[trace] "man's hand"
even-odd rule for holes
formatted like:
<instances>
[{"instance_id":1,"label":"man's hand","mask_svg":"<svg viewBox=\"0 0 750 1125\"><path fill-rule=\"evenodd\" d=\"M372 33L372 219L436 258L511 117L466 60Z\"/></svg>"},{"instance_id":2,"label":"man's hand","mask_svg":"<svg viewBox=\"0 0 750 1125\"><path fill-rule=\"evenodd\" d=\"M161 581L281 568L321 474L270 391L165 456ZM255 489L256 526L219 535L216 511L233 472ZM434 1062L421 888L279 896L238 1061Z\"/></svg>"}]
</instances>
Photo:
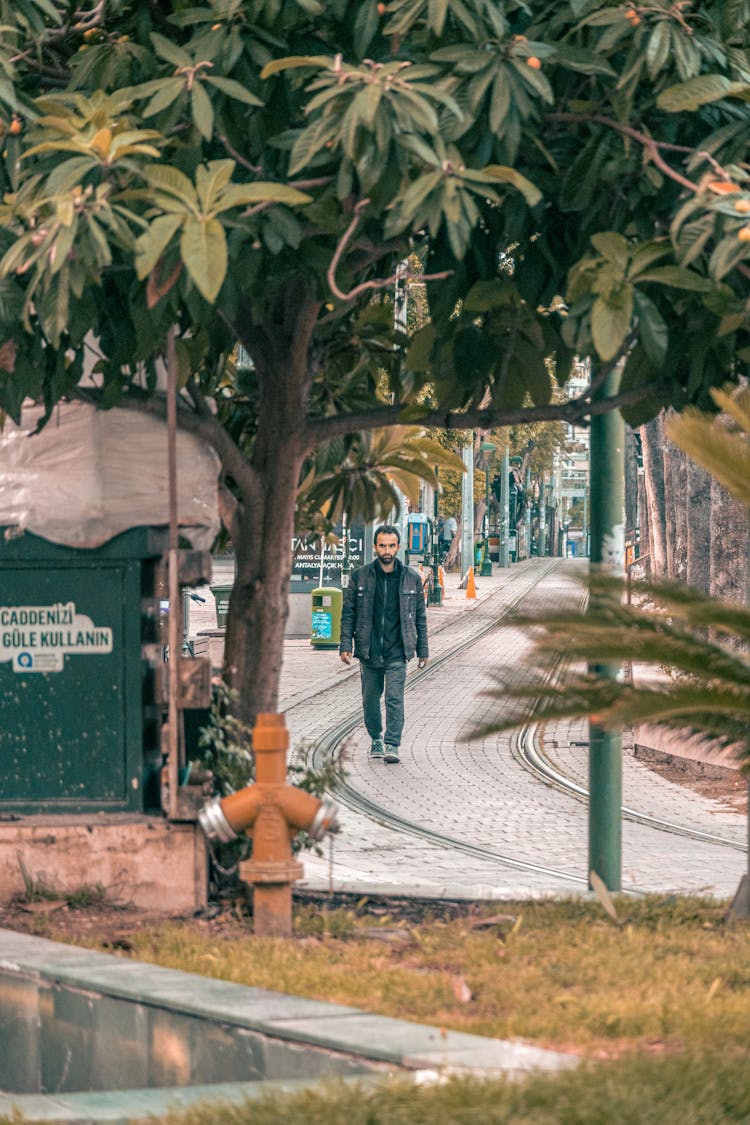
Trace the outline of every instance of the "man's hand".
<instances>
[{"instance_id":1,"label":"man's hand","mask_svg":"<svg viewBox=\"0 0 750 1125\"><path fill-rule=\"evenodd\" d=\"M418 668L421 669L425 667L428 661L428 658L424 657L425 658L419 658L418 661Z\"/></svg>"},{"instance_id":2,"label":"man's hand","mask_svg":"<svg viewBox=\"0 0 750 1125\"><path fill-rule=\"evenodd\" d=\"M340 652L340 660L347 665L351 664L352 660L352 652Z\"/></svg>"}]
</instances>

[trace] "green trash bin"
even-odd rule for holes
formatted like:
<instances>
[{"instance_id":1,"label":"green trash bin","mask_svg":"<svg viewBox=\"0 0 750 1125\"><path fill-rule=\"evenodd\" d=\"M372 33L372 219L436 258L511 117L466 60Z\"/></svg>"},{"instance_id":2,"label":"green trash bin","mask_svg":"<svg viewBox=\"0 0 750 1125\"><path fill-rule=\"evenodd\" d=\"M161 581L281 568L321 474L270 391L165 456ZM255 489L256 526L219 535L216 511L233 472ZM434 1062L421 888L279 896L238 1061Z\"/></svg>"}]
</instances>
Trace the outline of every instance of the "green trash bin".
<instances>
[{"instance_id":1,"label":"green trash bin","mask_svg":"<svg viewBox=\"0 0 750 1125\"><path fill-rule=\"evenodd\" d=\"M311 594L312 600L311 613L312 617L311 644L315 649L331 649L338 648L340 637L341 616L343 597L343 591L336 587L319 587L312 590Z\"/></svg>"},{"instance_id":2,"label":"green trash bin","mask_svg":"<svg viewBox=\"0 0 750 1125\"><path fill-rule=\"evenodd\" d=\"M217 628L226 628L228 620L229 606L229 601L233 586L211 586L210 588L216 602Z\"/></svg>"}]
</instances>

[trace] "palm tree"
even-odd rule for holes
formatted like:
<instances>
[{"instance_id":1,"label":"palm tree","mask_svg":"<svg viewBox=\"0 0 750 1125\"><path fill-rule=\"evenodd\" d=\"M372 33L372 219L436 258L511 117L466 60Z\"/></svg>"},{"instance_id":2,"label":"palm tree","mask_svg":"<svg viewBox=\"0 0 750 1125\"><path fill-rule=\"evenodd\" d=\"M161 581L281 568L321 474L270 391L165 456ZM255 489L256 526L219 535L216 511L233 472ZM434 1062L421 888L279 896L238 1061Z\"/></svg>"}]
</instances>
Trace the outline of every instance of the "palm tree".
<instances>
[{"instance_id":1,"label":"palm tree","mask_svg":"<svg viewBox=\"0 0 750 1125\"><path fill-rule=\"evenodd\" d=\"M589 577L590 606L584 617L574 611L514 618L513 623L528 626L534 634L537 663L548 668L552 659L564 654L570 659L563 673L553 681L541 674L518 686L501 685L493 694L511 702L511 714L492 729L507 729L527 719L531 710L536 719L588 717L607 729L643 722L704 735L736 749L747 771L750 767L750 611L743 605L719 600L680 584L653 581L639 585L638 605L624 604L624 584L620 579L598 572ZM713 397L723 414L717 418L691 409L667 423L670 437L750 508L750 390L744 389L734 394L714 389ZM593 672L580 672L577 661L593 666L631 661L659 670L653 677L640 677L637 683L606 678Z\"/></svg>"},{"instance_id":2,"label":"palm tree","mask_svg":"<svg viewBox=\"0 0 750 1125\"><path fill-rule=\"evenodd\" d=\"M512 620L531 629L536 643L531 665L542 669L521 685L500 685L491 694L505 701L506 718L490 725L492 730L510 729L528 720L586 717L604 729L618 730L627 725L644 723L703 736L735 751L745 772L750 772L750 610L743 605L720 600L676 583L652 582L639 585L637 605L625 604L623 580L595 571L589 577L589 607L585 615L570 611ZM722 414L717 417L689 409L668 423L669 437L750 509L750 389L711 392ZM596 667L630 662L655 669L653 676L639 676L637 683L597 674ZM730 911L731 917L750 917L750 852L748 865ZM563 657L568 658L560 674L551 679L550 668ZM590 671L580 671L580 662L586 662Z\"/></svg>"}]
</instances>

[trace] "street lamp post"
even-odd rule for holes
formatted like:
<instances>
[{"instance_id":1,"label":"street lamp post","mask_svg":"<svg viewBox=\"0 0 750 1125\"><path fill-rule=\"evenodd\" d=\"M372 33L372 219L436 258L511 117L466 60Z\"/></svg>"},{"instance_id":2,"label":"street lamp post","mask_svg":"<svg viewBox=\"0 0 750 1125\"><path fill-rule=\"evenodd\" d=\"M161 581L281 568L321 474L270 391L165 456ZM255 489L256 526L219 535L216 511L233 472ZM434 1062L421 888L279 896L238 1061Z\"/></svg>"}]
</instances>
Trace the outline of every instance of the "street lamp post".
<instances>
[{"instance_id":1,"label":"street lamp post","mask_svg":"<svg viewBox=\"0 0 750 1125\"><path fill-rule=\"evenodd\" d=\"M496 448L495 444L489 441L481 441L480 450L485 456L485 548L480 573L480 577L487 577L492 575L492 564L489 551L490 525L489 513L490 509L490 500L489 459L490 455Z\"/></svg>"}]
</instances>

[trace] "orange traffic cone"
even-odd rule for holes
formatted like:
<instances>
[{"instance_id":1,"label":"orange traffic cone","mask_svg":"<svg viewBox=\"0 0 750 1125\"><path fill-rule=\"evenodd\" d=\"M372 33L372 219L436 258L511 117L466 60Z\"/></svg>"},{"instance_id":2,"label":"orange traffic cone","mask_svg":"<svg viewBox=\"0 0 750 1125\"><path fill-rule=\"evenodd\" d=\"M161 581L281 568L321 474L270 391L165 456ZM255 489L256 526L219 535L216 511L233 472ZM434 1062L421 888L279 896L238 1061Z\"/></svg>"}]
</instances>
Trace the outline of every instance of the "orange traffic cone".
<instances>
[{"instance_id":1,"label":"orange traffic cone","mask_svg":"<svg viewBox=\"0 0 750 1125\"><path fill-rule=\"evenodd\" d=\"M474 568L473 566L469 568L466 589L466 595L467 599L476 599L476 590L474 572Z\"/></svg>"}]
</instances>

